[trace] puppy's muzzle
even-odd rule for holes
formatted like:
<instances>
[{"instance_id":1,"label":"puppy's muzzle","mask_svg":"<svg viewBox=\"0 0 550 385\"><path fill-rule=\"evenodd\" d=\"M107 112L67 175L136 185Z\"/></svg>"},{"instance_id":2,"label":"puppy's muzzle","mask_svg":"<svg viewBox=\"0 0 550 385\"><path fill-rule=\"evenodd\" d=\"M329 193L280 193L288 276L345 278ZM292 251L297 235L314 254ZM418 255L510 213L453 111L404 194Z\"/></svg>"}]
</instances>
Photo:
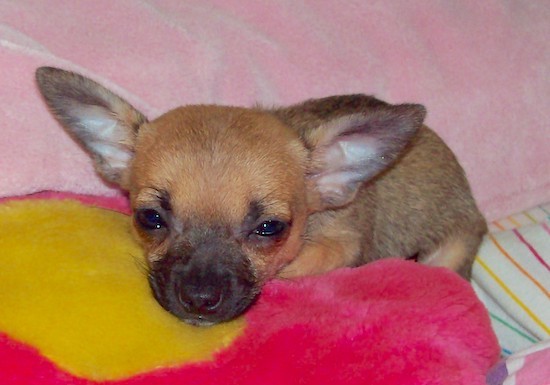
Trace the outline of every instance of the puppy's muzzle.
<instances>
[{"instance_id":1,"label":"puppy's muzzle","mask_svg":"<svg viewBox=\"0 0 550 385\"><path fill-rule=\"evenodd\" d=\"M213 256L203 255L199 252L190 256L180 255L166 256L151 267L149 281L154 295L161 306L185 322L197 325L209 325L229 320L239 315L247 309L255 299L259 291L255 282L254 276L244 256L238 255Z\"/></svg>"}]
</instances>

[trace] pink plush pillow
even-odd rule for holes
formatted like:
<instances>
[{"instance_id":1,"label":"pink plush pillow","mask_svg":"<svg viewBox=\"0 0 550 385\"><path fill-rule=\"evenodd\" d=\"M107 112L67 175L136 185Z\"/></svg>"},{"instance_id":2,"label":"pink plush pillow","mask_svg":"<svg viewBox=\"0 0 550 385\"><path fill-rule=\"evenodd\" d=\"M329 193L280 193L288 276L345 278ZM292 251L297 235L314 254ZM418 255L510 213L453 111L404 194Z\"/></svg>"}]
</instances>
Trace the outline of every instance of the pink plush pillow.
<instances>
[{"instance_id":1,"label":"pink plush pillow","mask_svg":"<svg viewBox=\"0 0 550 385\"><path fill-rule=\"evenodd\" d=\"M212 360L189 364L172 363L169 367L139 370L139 374L110 381L97 380L62 369L49 359L45 347L43 352L15 340L4 330L0 330L0 384L13 385L37 383L44 385L112 385L213 384L258 385L328 384L415 385L485 385L485 374L498 358L499 348L487 312L467 281L447 269L430 267L398 259L386 259L359 268L338 270L325 275L290 281L279 280L268 283L258 301L245 315L244 329L238 338L219 351ZM48 307L35 323L44 323L36 329L47 334L53 327L47 320L69 317L72 323L79 323L77 315L109 317L102 306L98 308L85 301L69 302L67 308ZM109 282L122 283L132 274L128 269L114 269L86 262L77 273L69 262L68 272L71 276L108 274ZM31 307L35 298L10 301L10 296L0 298L0 309L6 311ZM104 207L127 210L122 201L76 196L71 197L87 203L98 203ZM17 219L16 227L38 226L30 215L23 221ZM49 211L40 211L40 225L56 229L47 221ZM71 222L56 212L51 212L51 223ZM121 352L117 345L129 343L123 338L110 340L114 352ZM38 258L47 258L47 254L34 246L33 253ZM112 221L112 214L102 210L93 210L95 215L103 214ZM45 284L40 293L46 299L50 290ZM117 357L115 353L111 360L128 360L133 356ZM68 337L61 342L66 345L78 343ZM121 253L120 258L135 259L130 253ZM84 251L73 258L87 258ZM86 231L93 233L93 226L85 225ZM10 206L8 214L13 215L16 207ZM121 247L112 238L112 247ZM78 291L80 286L76 285L68 290ZM8 250L6 265L11 267ZM79 336L72 329L68 336ZM84 286L86 294L90 295L88 286ZM50 234L49 242L58 235ZM141 354L138 349L129 354ZM112 301L122 298L113 296ZM186 343L178 339L175 343ZM64 269L63 265L54 268Z\"/></svg>"},{"instance_id":2,"label":"pink plush pillow","mask_svg":"<svg viewBox=\"0 0 550 385\"><path fill-rule=\"evenodd\" d=\"M0 119L0 196L16 196L43 190L57 190L108 195L118 194L97 178L86 155L67 137L46 110L35 89L33 74L37 66L50 65L76 70L93 77L122 95L151 117L173 107L188 103L261 104L290 104L307 98L348 93L370 93L394 103L410 101L426 104L429 112L427 121L454 149L466 170L482 210L490 220L550 200L550 160L548 126L550 119L548 61L550 42L550 3L541 1L524 4L470 0L458 2L358 1L342 3L326 0L263 2L248 0L166 0L162 1L56 0L46 2L23 0L0 3Z\"/></svg>"}]
</instances>

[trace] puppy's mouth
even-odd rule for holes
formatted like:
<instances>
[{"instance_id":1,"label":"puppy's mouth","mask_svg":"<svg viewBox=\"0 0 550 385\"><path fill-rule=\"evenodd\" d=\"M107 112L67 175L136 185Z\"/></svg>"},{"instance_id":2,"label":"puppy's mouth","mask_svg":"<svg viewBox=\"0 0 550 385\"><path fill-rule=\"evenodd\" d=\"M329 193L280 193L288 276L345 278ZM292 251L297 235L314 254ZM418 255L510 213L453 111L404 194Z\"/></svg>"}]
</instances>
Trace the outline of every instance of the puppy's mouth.
<instances>
[{"instance_id":1,"label":"puppy's mouth","mask_svg":"<svg viewBox=\"0 0 550 385\"><path fill-rule=\"evenodd\" d=\"M251 306L261 290L252 272L241 264L234 266L218 263L214 264L194 263L194 261L182 258L166 257L153 265L149 274L149 281L154 297L163 308L185 322L196 326L208 326L231 320L240 315Z\"/></svg>"}]
</instances>

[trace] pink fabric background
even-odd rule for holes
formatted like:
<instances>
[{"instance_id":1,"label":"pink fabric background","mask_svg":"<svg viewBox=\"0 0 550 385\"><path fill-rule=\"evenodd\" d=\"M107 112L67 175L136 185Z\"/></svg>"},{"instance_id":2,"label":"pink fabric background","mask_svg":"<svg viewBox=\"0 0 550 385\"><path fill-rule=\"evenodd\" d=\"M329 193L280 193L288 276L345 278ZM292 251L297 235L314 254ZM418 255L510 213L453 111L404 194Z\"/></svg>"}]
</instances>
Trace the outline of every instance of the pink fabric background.
<instances>
[{"instance_id":1,"label":"pink fabric background","mask_svg":"<svg viewBox=\"0 0 550 385\"><path fill-rule=\"evenodd\" d=\"M518 370L515 374L516 385L527 385L542 384L550 382L550 368L548 365L550 358L550 346L525 356L521 370Z\"/></svg>"},{"instance_id":2,"label":"pink fabric background","mask_svg":"<svg viewBox=\"0 0 550 385\"><path fill-rule=\"evenodd\" d=\"M34 85L34 69L40 65L51 65L76 70L103 82L153 118L169 108L188 103L216 103L248 105L258 102L268 105L294 103L307 98L355 92L369 93L394 103L411 101L425 104L429 112L427 121L450 145L465 168L481 208L490 220L550 199L550 106L548 101L550 93L550 2L457 1L347 1L316 0L264 2L237 0L116 0L19 0L0 3L0 196L21 195L43 190L57 190L106 195L118 194L96 178L88 158L62 131L43 106Z\"/></svg>"}]
</instances>

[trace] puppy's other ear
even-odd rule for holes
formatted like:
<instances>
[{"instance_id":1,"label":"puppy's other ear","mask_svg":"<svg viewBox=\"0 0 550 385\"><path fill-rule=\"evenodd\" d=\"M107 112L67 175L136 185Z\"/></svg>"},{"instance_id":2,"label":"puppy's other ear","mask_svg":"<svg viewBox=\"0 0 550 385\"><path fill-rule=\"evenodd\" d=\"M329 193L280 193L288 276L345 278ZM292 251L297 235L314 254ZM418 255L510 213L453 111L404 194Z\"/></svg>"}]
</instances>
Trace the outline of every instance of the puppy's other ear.
<instances>
[{"instance_id":1,"label":"puppy's other ear","mask_svg":"<svg viewBox=\"0 0 550 385\"><path fill-rule=\"evenodd\" d=\"M97 172L107 181L120 185L124 185L125 172L129 162L133 155L135 136L140 126L147 121L145 117L128 103L99 84L89 79L75 73L49 67L42 67L36 70L36 78L39 89L51 111L72 137L90 153L94 161Z\"/></svg>"},{"instance_id":2,"label":"puppy's other ear","mask_svg":"<svg viewBox=\"0 0 550 385\"><path fill-rule=\"evenodd\" d=\"M341 207L351 202L354 198L360 186L377 175L397 159L422 125L426 112L424 106L413 104L391 105L363 95L351 95L347 96L319 99L320 106L313 100L294 107L294 110L283 112L282 117L289 116L288 122L297 126L306 146L310 151L310 164L308 170L309 201L312 211ZM300 120L300 111L304 112L305 120ZM336 109L327 112L326 106Z\"/></svg>"}]
</instances>

